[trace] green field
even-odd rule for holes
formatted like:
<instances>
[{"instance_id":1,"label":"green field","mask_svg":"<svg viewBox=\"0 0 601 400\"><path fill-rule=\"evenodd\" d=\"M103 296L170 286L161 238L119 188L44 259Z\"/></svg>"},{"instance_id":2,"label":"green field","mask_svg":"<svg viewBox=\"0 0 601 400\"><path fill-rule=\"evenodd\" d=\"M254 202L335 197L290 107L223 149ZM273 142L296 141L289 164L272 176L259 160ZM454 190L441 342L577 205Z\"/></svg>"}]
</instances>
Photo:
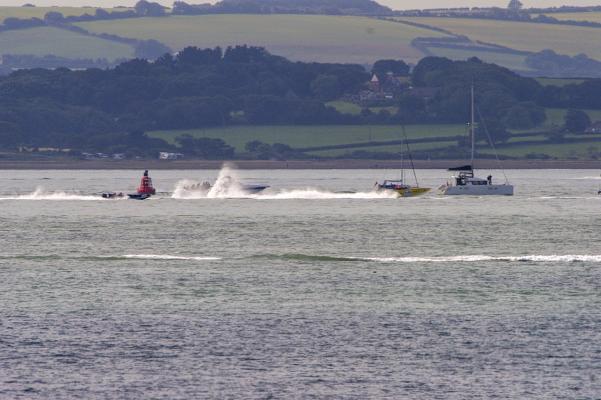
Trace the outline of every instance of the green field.
<instances>
[{"instance_id":1,"label":"green field","mask_svg":"<svg viewBox=\"0 0 601 400\"><path fill-rule=\"evenodd\" d=\"M196 137L220 138L235 147L237 151L243 151L246 143L253 140L258 140L269 144L278 143L286 144L294 148L298 148L371 142L376 141L389 141L400 140L402 136L401 126L395 125L380 125L360 126L354 125L346 126L342 125L330 126L241 126L225 127L197 130L163 131L150 132L149 136L161 138L173 144L176 137L185 134L189 134ZM411 125L406 127L407 137L413 138L456 136L465 134L465 125Z\"/></svg>"},{"instance_id":2,"label":"green field","mask_svg":"<svg viewBox=\"0 0 601 400\"><path fill-rule=\"evenodd\" d=\"M601 23L601 12L576 12L574 13L555 13L547 14L547 16L552 17L559 20L564 20L583 21L596 22Z\"/></svg>"},{"instance_id":3,"label":"green field","mask_svg":"<svg viewBox=\"0 0 601 400\"><path fill-rule=\"evenodd\" d=\"M159 40L175 50L192 45L203 47L225 46L239 44L264 46L273 53L295 60L327 62L371 63L381 58L401 58L407 61L416 62L424 55L409 44L415 37L441 37L446 35L431 30L419 28L393 22L361 17L310 15L233 15L178 16L166 18L146 18L78 23L77 25L96 33L108 33L134 38Z\"/></svg>"},{"instance_id":4,"label":"green field","mask_svg":"<svg viewBox=\"0 0 601 400\"><path fill-rule=\"evenodd\" d=\"M308 152L307 154L322 157L338 157L358 151L394 153L401 153L401 145L394 145L392 146L367 146L358 148L325 150ZM412 152L419 151L425 151L449 147L457 145L457 141L439 141L441 142L423 143L411 144L410 148ZM406 148L404 145L402 149L406 153Z\"/></svg>"},{"instance_id":5,"label":"green field","mask_svg":"<svg viewBox=\"0 0 601 400\"><path fill-rule=\"evenodd\" d=\"M526 56L517 54L508 54L504 53L474 50L475 51L449 48L429 47L428 50L434 54L435 56L444 57L454 60L465 60L471 57L477 57L485 62L492 63L514 70L522 71L526 71L530 69L526 64L525 61Z\"/></svg>"},{"instance_id":6,"label":"green field","mask_svg":"<svg viewBox=\"0 0 601 400\"><path fill-rule=\"evenodd\" d=\"M526 145L518 147L497 147L497 151L501 156L520 157L524 157L531 153L540 154L545 154L553 158L564 159L574 158L579 159L590 159L592 154L601 152L601 140L597 142L581 143L568 143L546 144Z\"/></svg>"},{"instance_id":7,"label":"green field","mask_svg":"<svg viewBox=\"0 0 601 400\"><path fill-rule=\"evenodd\" d=\"M98 7L16 7L0 6L0 22L9 17L14 17L23 19L34 18L43 18L46 13L51 12L58 12L65 16L79 16L87 13L93 15ZM116 9L105 9L110 12ZM125 9L117 9L121 11Z\"/></svg>"},{"instance_id":8,"label":"green field","mask_svg":"<svg viewBox=\"0 0 601 400\"><path fill-rule=\"evenodd\" d=\"M342 101L329 101L326 105L334 108L338 111L342 113L353 115L358 115L362 112L362 107L356 104L350 102ZM387 111L391 114L398 112L398 107L388 106L390 107L369 107L369 110L374 113L378 113L383 110Z\"/></svg>"},{"instance_id":9,"label":"green field","mask_svg":"<svg viewBox=\"0 0 601 400\"><path fill-rule=\"evenodd\" d=\"M120 58L133 57L134 51L131 46L102 39L83 35L58 28L45 27L7 31L0 33L0 54L25 54L41 56L50 54L63 57L74 58L89 58L93 59L102 58L113 60Z\"/></svg>"},{"instance_id":10,"label":"green field","mask_svg":"<svg viewBox=\"0 0 601 400\"><path fill-rule=\"evenodd\" d=\"M580 84L586 81L585 79L563 78L536 78L536 79L541 85L546 86L556 86L561 87L566 86L572 84Z\"/></svg>"},{"instance_id":11,"label":"green field","mask_svg":"<svg viewBox=\"0 0 601 400\"><path fill-rule=\"evenodd\" d=\"M568 110L562 109L546 109L547 119L543 127L563 126L564 122L565 115ZM601 110L582 110L587 113L592 121L601 121Z\"/></svg>"},{"instance_id":12,"label":"green field","mask_svg":"<svg viewBox=\"0 0 601 400\"><path fill-rule=\"evenodd\" d=\"M574 55L583 53L593 58L601 59L601 29L561 25L477 19L422 17L403 17L402 20L420 23L445 29L459 35L465 35L474 40L497 44L519 50L538 52L545 49L551 49L561 54Z\"/></svg>"}]
</instances>

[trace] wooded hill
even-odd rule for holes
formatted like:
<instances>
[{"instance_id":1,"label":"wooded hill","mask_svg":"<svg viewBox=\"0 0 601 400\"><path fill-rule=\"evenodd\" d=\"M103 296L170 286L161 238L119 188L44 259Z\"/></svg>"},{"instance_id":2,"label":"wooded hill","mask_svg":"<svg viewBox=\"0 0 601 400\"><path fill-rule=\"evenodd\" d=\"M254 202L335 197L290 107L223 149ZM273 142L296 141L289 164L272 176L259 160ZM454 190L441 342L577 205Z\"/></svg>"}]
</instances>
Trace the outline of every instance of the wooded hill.
<instances>
[{"instance_id":1,"label":"wooded hill","mask_svg":"<svg viewBox=\"0 0 601 400\"><path fill-rule=\"evenodd\" d=\"M342 112L328 105L330 101L365 89L371 75L360 65L292 62L259 48L237 46L225 50L186 48L175 57L167 54L152 62L137 60L126 62L113 69L73 71L67 69L45 70L22 70L0 79L0 146L9 150L21 146L47 146L82 150L127 151L149 154L171 147L158 139L149 139L143 132L162 130L176 130L245 125L306 125L423 124L464 123L469 120L469 87L473 81L476 86L480 120L487 125L495 142L507 141L511 136L509 130L534 128L546 119L545 107L601 109L601 80L590 80L566 86L544 86L534 79L522 77L506 69L475 59L461 62L432 57L423 59L414 69L410 78L413 86L401 87L395 97L396 107L375 112L367 108L357 116ZM408 70L400 60L375 63L386 66L380 72L393 68L401 73Z\"/></svg>"}]
</instances>

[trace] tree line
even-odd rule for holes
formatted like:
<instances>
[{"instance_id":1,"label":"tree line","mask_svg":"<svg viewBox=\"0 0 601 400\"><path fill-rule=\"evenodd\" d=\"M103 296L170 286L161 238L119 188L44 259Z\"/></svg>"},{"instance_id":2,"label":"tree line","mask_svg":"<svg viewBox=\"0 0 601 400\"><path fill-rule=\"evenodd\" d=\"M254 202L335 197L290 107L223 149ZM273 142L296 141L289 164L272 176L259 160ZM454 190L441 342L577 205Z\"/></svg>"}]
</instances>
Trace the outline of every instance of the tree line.
<instances>
[{"instance_id":1,"label":"tree line","mask_svg":"<svg viewBox=\"0 0 601 400\"><path fill-rule=\"evenodd\" d=\"M410 73L411 86L406 87L394 101L398 112L387 109L377 112L366 109L359 115L344 114L326 104L342 95L364 90L372 74L359 65L344 64L293 62L256 47L237 46L224 49L185 48L174 56L166 54L151 62L143 59L130 60L110 69L69 70L64 68L20 70L0 79L0 147L45 146L119 152L134 149L169 149L169 145L158 139L146 138L144 131L193 129L240 124L261 125L464 123L470 119L469 92L472 81L475 85L479 116L496 138L502 141L509 129L525 129L535 127L546 119L544 107L584 109L601 109L601 79L563 87L543 86L534 79L522 77L504 68L478 60L452 61L444 58L428 57L419 62ZM408 66L400 61L382 60L375 64L373 72L381 76L390 70L399 75L409 74Z\"/></svg>"}]
</instances>

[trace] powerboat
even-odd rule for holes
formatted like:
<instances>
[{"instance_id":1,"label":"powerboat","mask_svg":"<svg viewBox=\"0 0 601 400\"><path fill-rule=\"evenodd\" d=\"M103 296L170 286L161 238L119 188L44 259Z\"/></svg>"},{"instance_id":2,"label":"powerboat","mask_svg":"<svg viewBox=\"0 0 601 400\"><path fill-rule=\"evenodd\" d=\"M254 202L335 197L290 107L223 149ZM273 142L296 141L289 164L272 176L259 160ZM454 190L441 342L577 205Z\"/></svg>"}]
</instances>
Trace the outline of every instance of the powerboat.
<instances>
[{"instance_id":1,"label":"powerboat","mask_svg":"<svg viewBox=\"0 0 601 400\"><path fill-rule=\"evenodd\" d=\"M421 195L430 191L430 188L420 187L418 181L406 133L403 125L404 142L408 153L415 182L415 186L410 185L405 183L405 175L403 153L403 139L401 139L401 164L400 179L396 180L385 180L381 183L376 182L375 186L375 190L379 192L388 191L396 192L401 197L412 197Z\"/></svg>"},{"instance_id":2,"label":"powerboat","mask_svg":"<svg viewBox=\"0 0 601 400\"><path fill-rule=\"evenodd\" d=\"M376 191L394 191L398 193L401 197L411 197L421 195L430 191L432 189L417 186L413 186L405 184L402 180L386 180L382 183L376 183Z\"/></svg>"},{"instance_id":3,"label":"powerboat","mask_svg":"<svg viewBox=\"0 0 601 400\"><path fill-rule=\"evenodd\" d=\"M499 184L493 184L493 178L491 174L485 179L476 177L474 171L475 137L475 117L474 94L474 87L472 84L471 91L471 121L470 125L471 147L471 159L470 164L458 167L450 168L447 170L455 173L447 183L441 186L439 190L442 195L473 195L477 196L490 195L498 195L513 196L515 187L507 182L507 178L505 178L505 183Z\"/></svg>"},{"instance_id":4,"label":"powerboat","mask_svg":"<svg viewBox=\"0 0 601 400\"><path fill-rule=\"evenodd\" d=\"M156 194L156 189L153 187L152 180L149 176L148 170L145 171L141 180L140 186L138 187L137 192L132 194L128 194L129 199L142 200L147 199Z\"/></svg>"},{"instance_id":5,"label":"powerboat","mask_svg":"<svg viewBox=\"0 0 601 400\"><path fill-rule=\"evenodd\" d=\"M261 192L268 188L268 185L262 185L242 184L238 182L230 176L225 176L217 181L214 185L206 181L199 183L194 183L183 187L183 189L189 192L197 192L203 194L208 194L212 189L216 189L220 192L226 193L236 191L241 192L244 194L256 194Z\"/></svg>"},{"instance_id":6,"label":"powerboat","mask_svg":"<svg viewBox=\"0 0 601 400\"><path fill-rule=\"evenodd\" d=\"M245 185L241 185L241 189L246 193L251 194L256 194L261 192L270 187L266 185L253 185L243 184Z\"/></svg>"},{"instance_id":7,"label":"powerboat","mask_svg":"<svg viewBox=\"0 0 601 400\"><path fill-rule=\"evenodd\" d=\"M123 198L124 196L124 194L120 192L121 193L111 192L102 192L101 195L102 198L109 199Z\"/></svg>"}]
</instances>

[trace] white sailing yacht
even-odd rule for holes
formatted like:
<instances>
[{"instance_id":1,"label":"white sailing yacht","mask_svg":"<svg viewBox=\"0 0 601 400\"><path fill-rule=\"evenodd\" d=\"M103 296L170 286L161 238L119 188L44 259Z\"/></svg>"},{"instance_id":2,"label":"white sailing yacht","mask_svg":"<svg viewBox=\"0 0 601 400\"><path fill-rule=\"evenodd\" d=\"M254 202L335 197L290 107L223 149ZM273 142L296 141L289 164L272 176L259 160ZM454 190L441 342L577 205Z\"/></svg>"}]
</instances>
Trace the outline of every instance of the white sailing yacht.
<instances>
[{"instance_id":1,"label":"white sailing yacht","mask_svg":"<svg viewBox=\"0 0 601 400\"><path fill-rule=\"evenodd\" d=\"M474 195L478 196L487 195L503 195L510 196L514 194L514 187L506 181L502 184L493 184L492 177L490 174L486 179L476 177L474 173L475 134L475 120L474 87L472 84L471 91L471 123L470 127L471 145L471 160L470 164L454 168L448 168L449 171L456 172L446 184L442 185L439 189L442 195Z\"/></svg>"}]
</instances>

